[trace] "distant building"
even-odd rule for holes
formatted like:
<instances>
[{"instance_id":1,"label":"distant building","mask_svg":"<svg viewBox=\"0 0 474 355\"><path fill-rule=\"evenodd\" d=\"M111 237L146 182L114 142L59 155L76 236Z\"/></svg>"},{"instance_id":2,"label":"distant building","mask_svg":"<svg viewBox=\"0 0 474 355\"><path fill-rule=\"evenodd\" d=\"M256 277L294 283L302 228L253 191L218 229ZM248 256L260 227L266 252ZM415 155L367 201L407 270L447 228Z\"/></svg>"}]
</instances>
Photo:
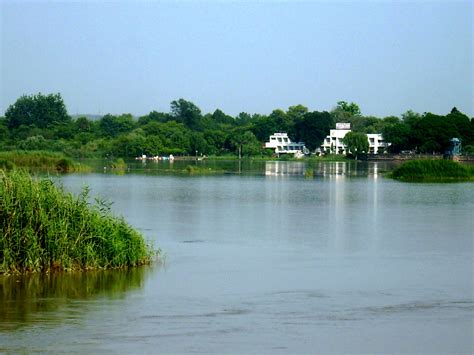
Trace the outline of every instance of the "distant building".
<instances>
[{"instance_id":1,"label":"distant building","mask_svg":"<svg viewBox=\"0 0 474 355\"><path fill-rule=\"evenodd\" d=\"M350 124L347 126L342 126L345 128L338 128L330 130L330 134L325 138L321 147L322 152L326 153L328 152L331 154L346 154L346 146L342 143L342 139L344 138L347 133L351 132L350 128Z\"/></svg>"},{"instance_id":2,"label":"distant building","mask_svg":"<svg viewBox=\"0 0 474 355\"><path fill-rule=\"evenodd\" d=\"M269 142L265 142L265 148L274 149L275 154L293 154L296 156L300 156L307 151L304 142L292 142L289 137L287 133L275 133L269 137Z\"/></svg>"},{"instance_id":3,"label":"distant building","mask_svg":"<svg viewBox=\"0 0 474 355\"><path fill-rule=\"evenodd\" d=\"M325 138L321 147L321 151L325 153L329 152L331 154L342 154L344 155L348 153L346 147L342 141L347 133L351 132L350 123L336 123L336 129L330 130L330 134ZM384 151L388 145L384 140L382 134L367 134L367 138L369 143L369 154L376 154L380 153Z\"/></svg>"},{"instance_id":4,"label":"distant building","mask_svg":"<svg viewBox=\"0 0 474 355\"><path fill-rule=\"evenodd\" d=\"M384 141L382 134L376 134L367 134L367 135L369 142L369 154L376 154L383 153L389 145Z\"/></svg>"}]
</instances>

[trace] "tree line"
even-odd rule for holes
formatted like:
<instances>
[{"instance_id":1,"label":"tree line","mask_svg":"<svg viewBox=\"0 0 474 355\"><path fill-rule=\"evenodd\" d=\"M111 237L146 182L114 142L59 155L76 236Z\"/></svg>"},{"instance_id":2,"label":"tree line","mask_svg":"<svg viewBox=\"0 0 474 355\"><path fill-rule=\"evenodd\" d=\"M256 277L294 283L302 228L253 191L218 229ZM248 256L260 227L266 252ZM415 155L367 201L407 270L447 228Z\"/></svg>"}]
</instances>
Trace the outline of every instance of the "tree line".
<instances>
[{"instance_id":1,"label":"tree line","mask_svg":"<svg viewBox=\"0 0 474 355\"><path fill-rule=\"evenodd\" d=\"M135 117L128 113L119 115L106 114L95 121L84 116L71 118L60 94L24 95L11 104L0 119L0 150L46 150L59 151L74 157L134 157L142 155L227 155L240 153L244 156L261 156L273 154L263 148L263 144L274 132L287 132L293 141L304 141L309 151L314 151L337 122L350 122L352 131L363 133L383 133L385 141L392 143L388 152L398 153L404 149L424 153L441 153L448 147L450 138L457 137L462 139L464 150L474 150L474 120L454 108L445 117L429 113L419 114L409 110L400 117L392 116L381 118L362 115L358 104L341 101L330 111L310 111L303 105L290 106L287 110L275 109L269 115L242 113L232 117L218 108L212 113L203 114L198 106L184 99L171 101L169 113L153 111L141 117Z\"/></svg>"}]
</instances>

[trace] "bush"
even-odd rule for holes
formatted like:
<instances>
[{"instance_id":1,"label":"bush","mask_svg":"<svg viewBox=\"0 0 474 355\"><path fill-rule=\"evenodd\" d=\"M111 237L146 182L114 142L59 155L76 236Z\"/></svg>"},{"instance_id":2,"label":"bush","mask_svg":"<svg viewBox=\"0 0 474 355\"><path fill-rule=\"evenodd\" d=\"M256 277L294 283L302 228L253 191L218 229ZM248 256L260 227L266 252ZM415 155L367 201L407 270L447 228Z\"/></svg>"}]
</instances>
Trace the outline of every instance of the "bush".
<instances>
[{"instance_id":1,"label":"bush","mask_svg":"<svg viewBox=\"0 0 474 355\"><path fill-rule=\"evenodd\" d=\"M391 174L393 178L405 181L441 181L464 180L471 180L474 176L474 168L464 166L451 160L427 160L414 160L403 163L403 164L395 169Z\"/></svg>"},{"instance_id":2,"label":"bush","mask_svg":"<svg viewBox=\"0 0 474 355\"><path fill-rule=\"evenodd\" d=\"M62 173L83 171L89 171L90 169L88 166L79 164L66 157L61 153L41 151L10 151L6 152L0 152L0 161L8 162L12 166L36 169L53 170ZM10 169L6 164L3 169ZM1 164L0 168L2 168Z\"/></svg>"},{"instance_id":3,"label":"bush","mask_svg":"<svg viewBox=\"0 0 474 355\"><path fill-rule=\"evenodd\" d=\"M61 173L67 173L74 170L74 164L71 159L63 158L56 163L56 170Z\"/></svg>"}]
</instances>

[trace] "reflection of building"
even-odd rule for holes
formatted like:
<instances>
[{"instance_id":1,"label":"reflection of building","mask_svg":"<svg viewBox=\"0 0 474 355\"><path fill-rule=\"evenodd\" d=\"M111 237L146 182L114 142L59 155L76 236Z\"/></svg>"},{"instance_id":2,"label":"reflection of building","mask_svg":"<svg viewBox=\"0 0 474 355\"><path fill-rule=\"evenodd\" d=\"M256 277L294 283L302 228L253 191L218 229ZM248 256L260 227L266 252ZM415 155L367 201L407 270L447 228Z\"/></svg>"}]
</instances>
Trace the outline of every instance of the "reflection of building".
<instances>
[{"instance_id":1,"label":"reflection of building","mask_svg":"<svg viewBox=\"0 0 474 355\"><path fill-rule=\"evenodd\" d=\"M306 164L302 162L293 162L271 161L265 161L265 175L269 176L276 175L274 176L283 175L303 175L306 170Z\"/></svg>"},{"instance_id":2,"label":"reflection of building","mask_svg":"<svg viewBox=\"0 0 474 355\"><path fill-rule=\"evenodd\" d=\"M304 142L291 142L290 138L289 138L287 133L274 133L270 138L269 142L265 142L265 148L275 149L274 150L276 154L285 154L289 153L292 154L301 155L306 150Z\"/></svg>"},{"instance_id":3,"label":"reflection of building","mask_svg":"<svg viewBox=\"0 0 474 355\"><path fill-rule=\"evenodd\" d=\"M350 123L336 123L336 129L330 130L330 134L325 138L321 147L322 152L334 154L347 154L346 147L342 141L347 133L351 132L350 127ZM367 134L367 138L369 143L369 154L375 154L383 152L388 145L384 140L381 134Z\"/></svg>"}]
</instances>

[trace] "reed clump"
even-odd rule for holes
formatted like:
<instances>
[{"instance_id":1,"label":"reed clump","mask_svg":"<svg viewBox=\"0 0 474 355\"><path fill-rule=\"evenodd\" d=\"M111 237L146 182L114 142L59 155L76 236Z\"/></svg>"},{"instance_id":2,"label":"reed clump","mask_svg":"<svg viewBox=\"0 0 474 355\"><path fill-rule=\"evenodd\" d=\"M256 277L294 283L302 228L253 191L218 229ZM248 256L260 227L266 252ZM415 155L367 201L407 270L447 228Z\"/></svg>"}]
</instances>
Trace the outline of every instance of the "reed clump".
<instances>
[{"instance_id":1,"label":"reed clump","mask_svg":"<svg viewBox=\"0 0 474 355\"><path fill-rule=\"evenodd\" d=\"M123 158L119 158L115 160L110 165L112 169L123 170L127 169L127 165Z\"/></svg>"},{"instance_id":2,"label":"reed clump","mask_svg":"<svg viewBox=\"0 0 474 355\"><path fill-rule=\"evenodd\" d=\"M110 210L110 204L96 199L94 206L89 203L89 190L86 186L78 197L67 193L50 179L34 179L26 172L18 170L7 172L0 170L0 273L13 273L63 271L127 267L150 263L155 253L151 246L147 245L142 235L131 227L124 219L113 216Z\"/></svg>"},{"instance_id":3,"label":"reed clump","mask_svg":"<svg viewBox=\"0 0 474 355\"><path fill-rule=\"evenodd\" d=\"M407 161L391 172L390 177L403 181L426 182L438 182L461 181L469 181L474 180L474 167L463 165L454 161L437 159L438 160L423 159L425 160L417 160Z\"/></svg>"},{"instance_id":4,"label":"reed clump","mask_svg":"<svg viewBox=\"0 0 474 355\"><path fill-rule=\"evenodd\" d=\"M52 170L60 173L79 172L91 171L88 166L75 162L61 153L44 151L5 151L0 153L0 168L9 170L15 167L20 167L24 168L46 170L50 171Z\"/></svg>"},{"instance_id":5,"label":"reed clump","mask_svg":"<svg viewBox=\"0 0 474 355\"><path fill-rule=\"evenodd\" d=\"M190 175L206 175L219 174L223 174L225 170L210 168L212 167L201 166L189 165L182 171Z\"/></svg>"}]
</instances>

